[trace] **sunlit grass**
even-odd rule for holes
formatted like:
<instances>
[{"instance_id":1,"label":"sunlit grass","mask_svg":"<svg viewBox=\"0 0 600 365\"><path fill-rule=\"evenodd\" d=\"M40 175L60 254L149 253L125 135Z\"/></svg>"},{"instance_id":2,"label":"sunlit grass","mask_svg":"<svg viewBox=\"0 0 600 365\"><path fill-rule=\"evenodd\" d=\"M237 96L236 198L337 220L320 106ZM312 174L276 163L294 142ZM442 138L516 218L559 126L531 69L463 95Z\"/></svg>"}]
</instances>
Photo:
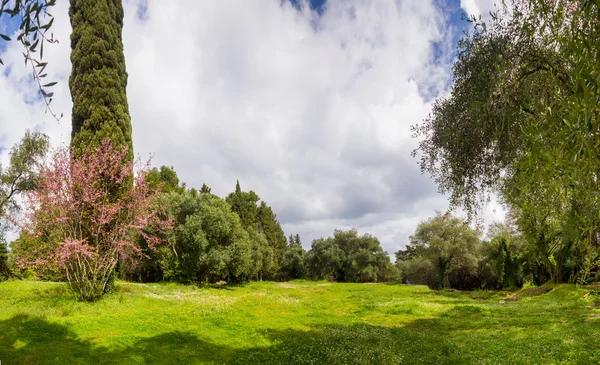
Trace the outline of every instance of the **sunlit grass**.
<instances>
[{"instance_id":1,"label":"sunlit grass","mask_svg":"<svg viewBox=\"0 0 600 365\"><path fill-rule=\"evenodd\" d=\"M370 364L452 363L509 364L600 363L600 297L597 290L564 285L538 296L519 296L518 301L504 301L514 293L473 292L469 293L431 291L425 287L381 284L350 284L298 281L287 283L253 283L242 286L200 287L169 283L151 284L118 283L118 291L94 303L75 302L65 284L27 281L0 282L0 359L3 364L87 363L196 364Z\"/></svg>"}]
</instances>

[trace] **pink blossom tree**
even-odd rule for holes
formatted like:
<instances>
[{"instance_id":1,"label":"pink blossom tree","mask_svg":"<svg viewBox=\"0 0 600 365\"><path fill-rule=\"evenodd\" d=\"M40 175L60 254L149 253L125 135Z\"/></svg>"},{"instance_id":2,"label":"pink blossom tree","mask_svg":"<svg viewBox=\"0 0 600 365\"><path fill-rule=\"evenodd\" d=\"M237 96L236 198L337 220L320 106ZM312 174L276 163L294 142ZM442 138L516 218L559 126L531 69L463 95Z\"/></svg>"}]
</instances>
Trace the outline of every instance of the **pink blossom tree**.
<instances>
[{"instance_id":1,"label":"pink blossom tree","mask_svg":"<svg viewBox=\"0 0 600 365\"><path fill-rule=\"evenodd\" d=\"M107 140L99 146L76 154L67 147L57 149L42 169L37 189L25 195L24 223L20 225L24 232L38 243L17 261L22 268L62 270L77 300L94 300L102 296L107 283L119 260L134 261L143 257L142 251L138 244L140 234L153 250L160 241L160 235L171 225L157 205L156 192L149 187L145 180L149 165L127 162L127 148L118 149Z\"/></svg>"}]
</instances>

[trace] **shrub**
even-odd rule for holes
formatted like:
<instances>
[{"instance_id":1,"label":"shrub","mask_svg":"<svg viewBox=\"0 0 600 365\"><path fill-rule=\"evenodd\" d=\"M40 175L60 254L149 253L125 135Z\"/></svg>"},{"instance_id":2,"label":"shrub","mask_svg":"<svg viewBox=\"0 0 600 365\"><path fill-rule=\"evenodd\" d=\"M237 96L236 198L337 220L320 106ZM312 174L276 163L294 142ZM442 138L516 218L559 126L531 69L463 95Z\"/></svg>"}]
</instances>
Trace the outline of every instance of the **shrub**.
<instances>
[{"instance_id":1,"label":"shrub","mask_svg":"<svg viewBox=\"0 0 600 365\"><path fill-rule=\"evenodd\" d=\"M76 298L80 300L95 300L103 294L119 260L134 261L140 258L141 252L137 237L141 235L152 247L159 242L158 237L148 232L158 232L168 227L170 222L161 219L155 198L155 192L149 188L145 181L147 170L138 164L134 175L134 166L127 158L127 148L118 149L106 140L98 147L82 151L76 156L70 148L59 148L41 171L37 189L25 195L25 223L21 225L29 239L35 238L38 244L22 251L17 263L23 268L43 268L50 271L59 270L64 274Z\"/></svg>"}]
</instances>

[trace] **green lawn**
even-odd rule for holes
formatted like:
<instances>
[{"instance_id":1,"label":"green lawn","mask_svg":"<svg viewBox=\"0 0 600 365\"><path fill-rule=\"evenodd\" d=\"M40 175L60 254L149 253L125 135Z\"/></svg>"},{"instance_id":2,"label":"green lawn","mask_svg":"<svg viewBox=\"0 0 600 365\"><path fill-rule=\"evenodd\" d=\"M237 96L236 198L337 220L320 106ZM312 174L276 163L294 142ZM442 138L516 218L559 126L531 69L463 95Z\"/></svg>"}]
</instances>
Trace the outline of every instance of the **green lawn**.
<instances>
[{"instance_id":1,"label":"green lawn","mask_svg":"<svg viewBox=\"0 0 600 365\"><path fill-rule=\"evenodd\" d=\"M51 363L60 364L132 363L151 364L440 364L448 363L511 364L523 363L542 364L566 363L600 364L600 293L596 290L565 285L539 296L520 296L518 300L501 302L508 294L440 292L432 291L425 287L381 284L336 284L298 281L289 283L253 283L238 287L204 288L174 284L137 284L120 282L116 293L108 295L97 303L80 303L73 300L65 284L27 281L0 282L0 360L2 365Z\"/></svg>"}]
</instances>

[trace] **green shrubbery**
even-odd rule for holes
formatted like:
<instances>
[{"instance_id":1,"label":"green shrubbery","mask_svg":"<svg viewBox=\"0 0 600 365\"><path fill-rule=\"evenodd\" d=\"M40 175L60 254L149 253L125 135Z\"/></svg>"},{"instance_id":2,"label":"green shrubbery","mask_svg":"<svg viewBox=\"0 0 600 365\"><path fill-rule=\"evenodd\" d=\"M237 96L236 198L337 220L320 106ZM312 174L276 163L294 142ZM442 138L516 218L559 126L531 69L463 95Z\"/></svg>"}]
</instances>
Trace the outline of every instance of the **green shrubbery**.
<instances>
[{"instance_id":1,"label":"green shrubbery","mask_svg":"<svg viewBox=\"0 0 600 365\"><path fill-rule=\"evenodd\" d=\"M392 265L386 252L382 249L378 239L368 234L359 236L357 230L335 230L333 237L317 239L313 241L311 250L306 254L306 268L308 277L319 280L330 278L342 282L375 282L392 281L397 278L397 269Z\"/></svg>"},{"instance_id":2,"label":"green shrubbery","mask_svg":"<svg viewBox=\"0 0 600 365\"><path fill-rule=\"evenodd\" d=\"M451 288L463 290L515 288L522 286L525 279L533 277L529 267L523 239L517 232L502 224L494 224L490 228L491 241L481 241L479 232L470 228L466 222L449 214L438 214L437 216L419 224L406 249L396 252L396 265L400 271L403 283L425 284L434 289Z\"/></svg>"}]
</instances>

